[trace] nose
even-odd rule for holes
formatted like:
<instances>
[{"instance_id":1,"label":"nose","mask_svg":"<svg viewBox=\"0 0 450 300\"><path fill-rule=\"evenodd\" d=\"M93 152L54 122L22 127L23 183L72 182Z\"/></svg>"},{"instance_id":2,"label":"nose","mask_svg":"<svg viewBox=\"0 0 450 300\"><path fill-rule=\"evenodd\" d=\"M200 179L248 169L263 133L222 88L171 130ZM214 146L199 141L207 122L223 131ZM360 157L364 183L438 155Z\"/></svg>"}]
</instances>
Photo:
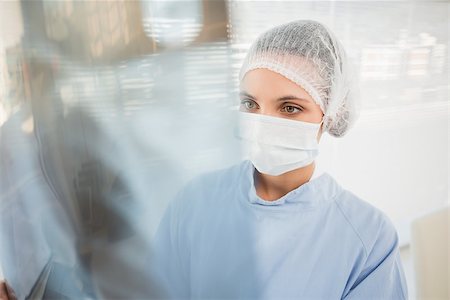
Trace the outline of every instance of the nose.
<instances>
[{"instance_id":1,"label":"nose","mask_svg":"<svg viewBox=\"0 0 450 300\"><path fill-rule=\"evenodd\" d=\"M263 115L277 117L276 112L271 109L268 109L270 108L264 106L260 106L260 107L257 111L256 113Z\"/></svg>"}]
</instances>

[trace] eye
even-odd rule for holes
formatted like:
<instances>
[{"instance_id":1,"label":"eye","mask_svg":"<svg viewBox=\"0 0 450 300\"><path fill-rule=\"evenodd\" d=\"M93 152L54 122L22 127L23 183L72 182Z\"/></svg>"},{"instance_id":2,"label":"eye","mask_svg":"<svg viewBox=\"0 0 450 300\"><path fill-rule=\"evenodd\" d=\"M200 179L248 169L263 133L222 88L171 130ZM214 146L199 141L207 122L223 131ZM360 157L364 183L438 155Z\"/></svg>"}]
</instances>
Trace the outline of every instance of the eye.
<instances>
[{"instance_id":1,"label":"eye","mask_svg":"<svg viewBox=\"0 0 450 300\"><path fill-rule=\"evenodd\" d=\"M294 114L302 111L302 108L300 107L295 106L291 105L287 105L285 106L281 109L283 113L284 112L285 112L289 114Z\"/></svg>"},{"instance_id":2,"label":"eye","mask_svg":"<svg viewBox=\"0 0 450 300\"><path fill-rule=\"evenodd\" d=\"M246 110L252 110L257 108L257 103L256 105L255 101L248 99L246 99L241 101L241 108L245 109Z\"/></svg>"}]
</instances>

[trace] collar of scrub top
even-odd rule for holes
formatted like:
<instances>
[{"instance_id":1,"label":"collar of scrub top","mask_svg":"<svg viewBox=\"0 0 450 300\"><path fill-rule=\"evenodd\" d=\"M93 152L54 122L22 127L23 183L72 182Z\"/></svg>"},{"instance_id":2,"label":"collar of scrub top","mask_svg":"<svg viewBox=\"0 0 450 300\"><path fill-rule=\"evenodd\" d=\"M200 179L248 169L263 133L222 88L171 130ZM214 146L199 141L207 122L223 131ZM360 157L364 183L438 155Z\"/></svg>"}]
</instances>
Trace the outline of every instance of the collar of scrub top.
<instances>
[{"instance_id":1,"label":"collar of scrub top","mask_svg":"<svg viewBox=\"0 0 450 300\"><path fill-rule=\"evenodd\" d=\"M314 207L313 199L307 196L307 191L312 189L314 185L320 184L319 182L325 173L321 167L321 164L316 161L315 162L315 167L312 175L309 181L276 200L271 201L265 200L259 197L256 193L253 176L255 169L253 165L250 161L247 161L248 167L246 171L247 175L250 180L250 188L248 194L248 199L250 203L255 204L267 206L279 206L288 203L298 203L302 202L305 204L310 204Z\"/></svg>"}]
</instances>

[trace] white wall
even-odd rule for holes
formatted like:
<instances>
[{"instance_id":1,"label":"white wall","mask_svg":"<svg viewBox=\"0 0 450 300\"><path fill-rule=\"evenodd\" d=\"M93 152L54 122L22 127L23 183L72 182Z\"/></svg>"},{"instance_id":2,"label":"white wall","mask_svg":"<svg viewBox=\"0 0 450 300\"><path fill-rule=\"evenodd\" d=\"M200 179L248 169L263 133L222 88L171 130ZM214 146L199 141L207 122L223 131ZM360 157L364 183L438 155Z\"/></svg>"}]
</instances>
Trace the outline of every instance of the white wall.
<instances>
[{"instance_id":1,"label":"white wall","mask_svg":"<svg viewBox=\"0 0 450 300\"><path fill-rule=\"evenodd\" d=\"M327 136L323 141L323 150L320 156L322 163L338 180L341 184L365 200L380 208L393 220L399 232L401 246L409 242L409 223L414 218L448 204L448 136L449 106L447 102L431 106L419 105L414 107L382 110L370 113L363 113L353 129L343 139L338 139Z\"/></svg>"}]
</instances>

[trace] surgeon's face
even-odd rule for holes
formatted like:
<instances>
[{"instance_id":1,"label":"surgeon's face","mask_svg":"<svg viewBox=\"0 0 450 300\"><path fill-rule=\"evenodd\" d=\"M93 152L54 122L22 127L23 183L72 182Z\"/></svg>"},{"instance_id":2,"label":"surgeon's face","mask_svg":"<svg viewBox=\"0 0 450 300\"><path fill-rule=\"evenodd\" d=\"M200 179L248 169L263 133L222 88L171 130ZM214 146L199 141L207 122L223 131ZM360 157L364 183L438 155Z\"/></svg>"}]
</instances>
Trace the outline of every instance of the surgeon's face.
<instances>
[{"instance_id":1,"label":"surgeon's face","mask_svg":"<svg viewBox=\"0 0 450 300\"><path fill-rule=\"evenodd\" d=\"M262 68L252 70L246 73L240 85L240 110L245 112L261 114L277 117L313 123L320 123L323 117L323 113L319 105L315 103L311 96L301 87L278 73ZM320 139L321 129L318 139Z\"/></svg>"}]
</instances>

